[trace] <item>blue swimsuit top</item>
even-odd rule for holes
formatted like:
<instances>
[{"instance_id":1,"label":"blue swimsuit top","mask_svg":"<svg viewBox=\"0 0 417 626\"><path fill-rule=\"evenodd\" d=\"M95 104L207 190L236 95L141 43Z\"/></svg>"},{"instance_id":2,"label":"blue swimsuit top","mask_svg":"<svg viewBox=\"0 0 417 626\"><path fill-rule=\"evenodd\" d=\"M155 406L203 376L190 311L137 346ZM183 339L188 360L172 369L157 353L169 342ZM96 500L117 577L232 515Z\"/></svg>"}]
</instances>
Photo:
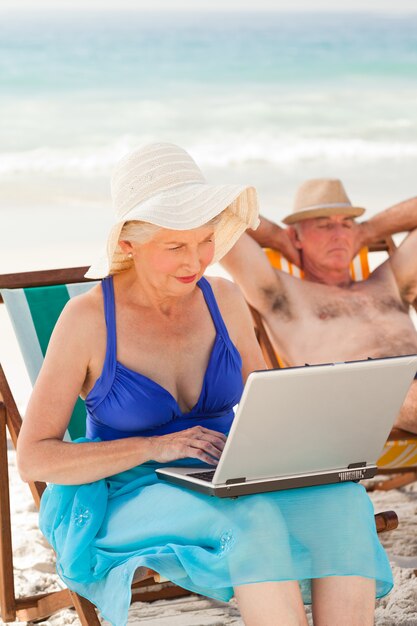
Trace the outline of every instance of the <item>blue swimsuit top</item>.
<instances>
[{"instance_id":1,"label":"blue swimsuit top","mask_svg":"<svg viewBox=\"0 0 417 626\"><path fill-rule=\"evenodd\" d=\"M117 350L113 280L111 276L102 281L107 338L106 355L102 372L86 398L87 418L87 437L94 439L109 440L134 436L149 436L166 434L199 425L225 433L229 431L234 416L233 407L239 402L243 389L240 354L232 342L222 318L209 282L203 277L197 284L202 291L216 330L216 336L204 377L201 391L198 401L190 411L183 413L174 397L163 387L148 377L130 369L117 361Z\"/></svg>"}]
</instances>

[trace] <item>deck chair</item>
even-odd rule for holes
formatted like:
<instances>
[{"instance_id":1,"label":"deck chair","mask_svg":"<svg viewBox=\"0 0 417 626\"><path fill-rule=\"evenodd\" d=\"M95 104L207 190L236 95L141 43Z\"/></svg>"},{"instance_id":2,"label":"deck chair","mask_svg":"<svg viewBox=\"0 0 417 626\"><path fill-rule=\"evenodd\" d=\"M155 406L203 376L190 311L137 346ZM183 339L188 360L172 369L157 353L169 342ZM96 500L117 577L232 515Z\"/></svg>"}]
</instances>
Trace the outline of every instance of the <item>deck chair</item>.
<instances>
[{"instance_id":1,"label":"deck chair","mask_svg":"<svg viewBox=\"0 0 417 626\"><path fill-rule=\"evenodd\" d=\"M377 463L379 474L388 474L390 478L374 483L368 490L387 490L402 487L417 480L417 435L400 429L393 429L390 434L380 458ZM369 248L363 248L353 260L350 265L350 270L353 281L367 279L370 273L368 257L369 252L386 252L391 255L395 249L395 245L391 237L376 243ZM286 367L284 362L274 349L267 330L258 311L250 306L258 339L265 359L269 367L276 368ZM265 249L265 253L273 267L299 278L303 280L304 276L303 270L291 263L276 250ZM417 309L417 301L412 304Z\"/></svg>"},{"instance_id":2,"label":"deck chair","mask_svg":"<svg viewBox=\"0 0 417 626\"><path fill-rule=\"evenodd\" d=\"M70 297L91 287L93 283L84 278L87 267L13 274L0 276L0 302L4 301L12 321L30 377L34 381L40 368L51 332L63 306ZM0 364L0 473L2 484L0 492L0 612L4 623L17 620L32 621L43 619L64 608L75 607L82 626L100 626L95 608L90 602L67 589L35 596L16 598L14 588L12 540L9 497L6 428L15 447L22 420L3 370ZM189 592L168 582L161 582L157 573L144 568L137 575L132 588L132 600L148 601L185 595ZM85 408L80 400L76 406L66 436L68 440L85 434ZM383 532L397 528L398 518L392 510L375 515L375 521L378 532ZM42 492L47 486L43 483L30 483L31 492L38 509Z\"/></svg>"},{"instance_id":3,"label":"deck chair","mask_svg":"<svg viewBox=\"0 0 417 626\"><path fill-rule=\"evenodd\" d=\"M4 301L13 325L31 381L35 381L43 361L50 335L62 309L69 298L91 288L96 282L87 281L84 277L87 267L74 269L14 274L0 276L0 303ZM0 501L0 618L7 623L15 621L36 621L47 618L56 612L66 608L74 607L83 626L100 626L95 606L87 600L68 589L26 597L16 597L14 584L12 538L10 512L6 429L15 448L22 423L22 419L0 363L0 476L1 480ZM191 593L163 579L155 572L145 567L136 571L132 591L132 601L150 601L187 595ZM86 413L83 400L79 399L76 404L65 438L70 441L85 435ZM38 509L46 484L34 481L29 486ZM395 521L387 517L386 526L392 525Z\"/></svg>"}]
</instances>

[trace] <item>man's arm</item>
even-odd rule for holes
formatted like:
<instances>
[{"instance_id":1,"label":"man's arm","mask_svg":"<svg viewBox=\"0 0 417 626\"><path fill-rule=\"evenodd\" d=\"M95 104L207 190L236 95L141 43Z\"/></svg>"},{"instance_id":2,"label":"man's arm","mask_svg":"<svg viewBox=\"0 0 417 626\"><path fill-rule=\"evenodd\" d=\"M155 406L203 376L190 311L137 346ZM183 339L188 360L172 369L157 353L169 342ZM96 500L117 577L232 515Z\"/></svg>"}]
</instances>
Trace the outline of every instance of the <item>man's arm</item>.
<instances>
[{"instance_id":1,"label":"man's arm","mask_svg":"<svg viewBox=\"0 0 417 626\"><path fill-rule=\"evenodd\" d=\"M405 301L412 303L417 296L417 196L394 205L374 216L369 220L359 224L359 247L380 240L385 236L401 232L412 231L391 256L387 262L391 267L402 296Z\"/></svg>"},{"instance_id":2,"label":"man's arm","mask_svg":"<svg viewBox=\"0 0 417 626\"><path fill-rule=\"evenodd\" d=\"M417 297L417 228L412 231L395 251L387 261L390 265L392 269L402 297L407 302L412 304Z\"/></svg>"},{"instance_id":3,"label":"man's arm","mask_svg":"<svg viewBox=\"0 0 417 626\"><path fill-rule=\"evenodd\" d=\"M263 248L271 248L277 250L289 261L301 268L301 260L299 252L295 247L289 235L289 229L284 229L277 224L269 220L262 216L260 216L260 224L256 230L248 229L247 233Z\"/></svg>"},{"instance_id":4,"label":"man's arm","mask_svg":"<svg viewBox=\"0 0 417 626\"><path fill-rule=\"evenodd\" d=\"M391 235L397 233L411 231L417 229L417 196L394 205L370 218L370 219L359 224L359 233L360 247L366 246L373 242L380 240L385 236Z\"/></svg>"},{"instance_id":5,"label":"man's arm","mask_svg":"<svg viewBox=\"0 0 417 626\"><path fill-rule=\"evenodd\" d=\"M226 256L222 258L220 262L231 275L233 279L241 289L247 301L261 313L269 311L271 307L271 300L280 296L284 298L284 286L278 271L273 268L262 249L251 237L244 233Z\"/></svg>"}]
</instances>

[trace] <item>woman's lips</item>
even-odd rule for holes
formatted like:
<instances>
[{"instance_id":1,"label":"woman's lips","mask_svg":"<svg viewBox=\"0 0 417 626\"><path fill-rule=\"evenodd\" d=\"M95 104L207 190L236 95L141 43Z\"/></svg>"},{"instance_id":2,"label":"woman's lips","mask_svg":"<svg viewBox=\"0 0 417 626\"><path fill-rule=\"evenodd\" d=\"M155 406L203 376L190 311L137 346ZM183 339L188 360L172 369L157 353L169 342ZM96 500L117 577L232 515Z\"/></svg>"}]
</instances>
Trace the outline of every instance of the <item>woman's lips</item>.
<instances>
[{"instance_id":1,"label":"woman's lips","mask_svg":"<svg viewBox=\"0 0 417 626\"><path fill-rule=\"evenodd\" d=\"M191 276L180 277L176 277L177 279L178 280L183 283L190 283L194 281L196 279L197 275L198 274L195 274Z\"/></svg>"}]
</instances>

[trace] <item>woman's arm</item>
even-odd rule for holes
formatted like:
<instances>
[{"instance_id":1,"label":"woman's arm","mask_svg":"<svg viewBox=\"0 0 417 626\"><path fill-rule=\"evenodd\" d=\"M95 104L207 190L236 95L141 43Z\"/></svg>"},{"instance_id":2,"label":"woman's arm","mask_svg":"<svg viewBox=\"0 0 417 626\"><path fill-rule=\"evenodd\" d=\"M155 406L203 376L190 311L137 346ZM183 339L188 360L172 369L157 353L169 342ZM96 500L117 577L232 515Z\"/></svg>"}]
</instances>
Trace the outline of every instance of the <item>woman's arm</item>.
<instances>
[{"instance_id":1,"label":"woman's arm","mask_svg":"<svg viewBox=\"0 0 417 626\"><path fill-rule=\"evenodd\" d=\"M150 460L165 462L190 457L209 462L219 458L224 445L225 438L222 434L198 427L160 437L135 437L103 442L87 442L74 445L63 440L76 400L88 377L93 345L97 340L97 308L92 297L87 295L72 299L65 308L52 335L44 363L33 391L18 440L17 455L19 471L24 481L45 481L60 484L79 484L88 483L126 470Z\"/></svg>"},{"instance_id":2,"label":"woman's arm","mask_svg":"<svg viewBox=\"0 0 417 626\"><path fill-rule=\"evenodd\" d=\"M72 300L67 304L52 334L43 366L36 383L29 403L18 441L17 456L19 471L24 480L43 480L64 484L76 484L93 481L103 477L129 468L150 458L150 447L147 439L120 440L115 442L89 443L74 445L63 440L76 400L88 376L91 354L91 339L97 337L94 325L98 325L93 297L89 294Z\"/></svg>"}]
</instances>

